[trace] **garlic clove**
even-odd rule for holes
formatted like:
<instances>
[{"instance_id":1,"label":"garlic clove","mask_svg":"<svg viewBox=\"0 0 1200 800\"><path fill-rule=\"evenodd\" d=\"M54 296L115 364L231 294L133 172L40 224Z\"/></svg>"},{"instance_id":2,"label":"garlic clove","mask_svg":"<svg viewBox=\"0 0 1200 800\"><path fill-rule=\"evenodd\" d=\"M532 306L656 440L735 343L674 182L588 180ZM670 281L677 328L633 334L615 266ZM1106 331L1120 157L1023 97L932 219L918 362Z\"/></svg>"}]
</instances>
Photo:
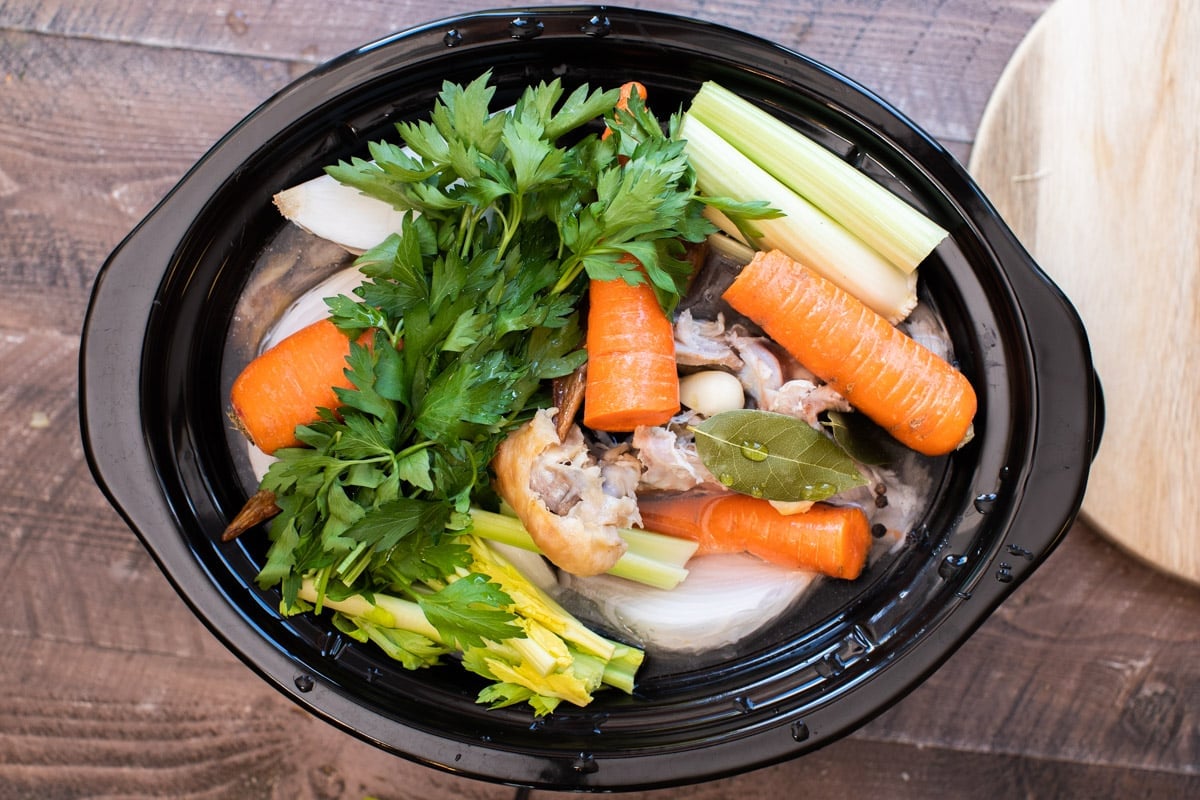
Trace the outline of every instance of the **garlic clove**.
<instances>
[{"instance_id":1,"label":"garlic clove","mask_svg":"<svg viewBox=\"0 0 1200 800\"><path fill-rule=\"evenodd\" d=\"M769 500L770 504L782 515L787 516L805 513L814 505L814 501L783 501Z\"/></svg>"},{"instance_id":2,"label":"garlic clove","mask_svg":"<svg viewBox=\"0 0 1200 800\"><path fill-rule=\"evenodd\" d=\"M680 402L697 413L707 417L726 411L741 409L745 403L745 395L741 382L732 374L719 370L705 370L685 375L680 379L679 388Z\"/></svg>"}]
</instances>

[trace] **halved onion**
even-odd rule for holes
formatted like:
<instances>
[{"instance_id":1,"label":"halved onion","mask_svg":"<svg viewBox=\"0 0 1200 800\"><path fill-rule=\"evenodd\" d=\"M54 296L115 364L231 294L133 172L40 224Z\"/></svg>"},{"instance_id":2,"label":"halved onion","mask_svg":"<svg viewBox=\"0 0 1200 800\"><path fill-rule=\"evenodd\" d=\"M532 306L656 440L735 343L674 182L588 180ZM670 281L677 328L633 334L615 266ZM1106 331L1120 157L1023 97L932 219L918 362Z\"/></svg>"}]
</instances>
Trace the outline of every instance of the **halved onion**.
<instances>
[{"instance_id":1,"label":"halved onion","mask_svg":"<svg viewBox=\"0 0 1200 800\"><path fill-rule=\"evenodd\" d=\"M560 601L578 614L587 614L578 601L590 604L615 635L629 639L649 649L664 652L699 652L728 645L748 636L777 619L811 589L820 577L815 573L780 568L748 554L698 556L688 562L689 577L673 590L664 591L605 575L583 578L562 573L559 578L563 591Z\"/></svg>"}]
</instances>

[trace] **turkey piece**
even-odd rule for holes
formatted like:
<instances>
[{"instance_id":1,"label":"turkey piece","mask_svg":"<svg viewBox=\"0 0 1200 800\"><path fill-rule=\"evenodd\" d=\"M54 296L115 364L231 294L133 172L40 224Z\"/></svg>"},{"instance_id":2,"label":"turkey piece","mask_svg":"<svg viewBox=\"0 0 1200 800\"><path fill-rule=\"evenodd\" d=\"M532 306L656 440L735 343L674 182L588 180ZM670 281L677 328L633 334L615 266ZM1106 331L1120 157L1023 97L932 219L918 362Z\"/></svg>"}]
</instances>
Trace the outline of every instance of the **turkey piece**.
<instances>
[{"instance_id":1,"label":"turkey piece","mask_svg":"<svg viewBox=\"0 0 1200 800\"><path fill-rule=\"evenodd\" d=\"M704 465L696 451L694 437L678 435L668 427L642 426L636 429L632 438L632 444L643 467L639 489L643 491L685 491L704 484L717 484L716 479Z\"/></svg>"},{"instance_id":2,"label":"turkey piece","mask_svg":"<svg viewBox=\"0 0 1200 800\"><path fill-rule=\"evenodd\" d=\"M732 348L744 364L736 373L746 392L761 408L770 392L777 391L783 384L785 379L783 363L768 339L746 335L738 325L730 329L728 336Z\"/></svg>"},{"instance_id":3,"label":"turkey piece","mask_svg":"<svg viewBox=\"0 0 1200 800\"><path fill-rule=\"evenodd\" d=\"M727 327L721 314L714 320L695 320L688 311L682 311L676 324L677 349L682 342L690 366L724 366L732 370L757 408L798 417L819 430L818 415L825 410L852 411L851 405L836 390L820 381L789 354L782 351L767 338L750 334L743 326L737 324ZM687 468L678 452L670 459L659 458L665 447L665 436L662 443L646 443L647 456L639 455L648 470L642 484L664 482L663 488L673 488L674 483L687 481ZM635 449L642 449L635 440Z\"/></svg>"},{"instance_id":4,"label":"turkey piece","mask_svg":"<svg viewBox=\"0 0 1200 800\"><path fill-rule=\"evenodd\" d=\"M740 381L762 410L785 414L802 419L813 428L820 429L819 413L829 410L849 412L853 410L844 397L831 386L821 382L814 375L788 354L780 352L765 339L741 335L736 328L730 332L732 346L744 362L744 368L737 373Z\"/></svg>"},{"instance_id":5,"label":"turkey piece","mask_svg":"<svg viewBox=\"0 0 1200 800\"><path fill-rule=\"evenodd\" d=\"M716 320L695 319L689 310L685 309L679 313L674 325L674 333L677 363L683 366L708 367L723 367L733 371L741 369L742 361L731 347L728 338L723 315L718 314Z\"/></svg>"},{"instance_id":6,"label":"turkey piece","mask_svg":"<svg viewBox=\"0 0 1200 800\"><path fill-rule=\"evenodd\" d=\"M726 327L724 316L719 313L715 320L697 319L686 309L679 313L674 326L677 362L682 366L726 369L736 375L747 393L759 403L768 391L777 390L785 380L784 365L767 338L749 335L745 328L739 325Z\"/></svg>"},{"instance_id":7,"label":"turkey piece","mask_svg":"<svg viewBox=\"0 0 1200 800\"><path fill-rule=\"evenodd\" d=\"M812 427L819 430L822 426L817 416L824 411L830 410L848 412L853 410L844 397L828 384L820 384L801 378L786 382L776 390L770 391L759 405L765 410L785 414L802 419Z\"/></svg>"},{"instance_id":8,"label":"turkey piece","mask_svg":"<svg viewBox=\"0 0 1200 800\"><path fill-rule=\"evenodd\" d=\"M632 451L629 443L624 443L602 450L599 455L599 463L603 476L605 492L615 497L635 496L642 478L643 465ZM593 443L593 452L602 447L599 443Z\"/></svg>"},{"instance_id":9,"label":"turkey piece","mask_svg":"<svg viewBox=\"0 0 1200 800\"><path fill-rule=\"evenodd\" d=\"M899 327L909 336L943 360L950 361L953 356L953 347L946 329L939 317L929 308L922 304L917 307Z\"/></svg>"},{"instance_id":10,"label":"turkey piece","mask_svg":"<svg viewBox=\"0 0 1200 800\"><path fill-rule=\"evenodd\" d=\"M491 464L495 476L494 489L510 505L544 555L559 568L579 576L595 575L608 571L626 551L626 546L617 529L641 524L634 491L640 466L630 459L615 458L602 463L590 453L577 424L560 440L553 421L558 409L543 409L501 443Z\"/></svg>"}]
</instances>

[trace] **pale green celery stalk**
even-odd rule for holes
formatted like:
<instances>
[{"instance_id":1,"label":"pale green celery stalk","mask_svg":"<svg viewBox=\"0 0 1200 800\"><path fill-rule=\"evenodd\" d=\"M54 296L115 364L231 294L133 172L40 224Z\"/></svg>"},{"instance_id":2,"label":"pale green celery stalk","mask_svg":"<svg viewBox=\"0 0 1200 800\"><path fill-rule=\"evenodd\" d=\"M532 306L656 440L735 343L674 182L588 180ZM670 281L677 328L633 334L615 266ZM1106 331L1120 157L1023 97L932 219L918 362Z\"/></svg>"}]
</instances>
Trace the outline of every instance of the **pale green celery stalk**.
<instances>
[{"instance_id":1,"label":"pale green celery stalk","mask_svg":"<svg viewBox=\"0 0 1200 800\"><path fill-rule=\"evenodd\" d=\"M752 224L761 236L752 244L761 249L777 249L841 287L894 324L904 319L916 305L916 272L906 274L811 203L773 177L690 113L684 115L679 136L687 141L685 148L696 174L700 190L706 195L731 197L736 200L763 200L785 215L774 219L754 220ZM737 229L721 227L725 232L740 239ZM717 215L716 224L732 225L727 219Z\"/></svg>"},{"instance_id":2,"label":"pale green celery stalk","mask_svg":"<svg viewBox=\"0 0 1200 800\"><path fill-rule=\"evenodd\" d=\"M893 192L831 151L771 114L712 81L703 84L693 99L688 113L731 144L766 171L826 213L904 272L912 272L947 235L947 231Z\"/></svg>"},{"instance_id":3,"label":"pale green celery stalk","mask_svg":"<svg viewBox=\"0 0 1200 800\"><path fill-rule=\"evenodd\" d=\"M697 549L696 543L676 537L633 529L621 529L620 534L630 548L608 573L610 574L665 590L674 589L688 574L684 566ZM541 552L517 518L480 509L471 509L473 521L472 532L480 537L510 545L531 552Z\"/></svg>"},{"instance_id":4,"label":"pale green celery stalk","mask_svg":"<svg viewBox=\"0 0 1200 800\"><path fill-rule=\"evenodd\" d=\"M491 654L513 664L528 663L537 674L544 677L563 667L558 658L539 642L529 638L519 638L513 637L500 642L485 640L484 648Z\"/></svg>"},{"instance_id":5,"label":"pale green celery stalk","mask_svg":"<svg viewBox=\"0 0 1200 800\"><path fill-rule=\"evenodd\" d=\"M523 617L538 624L546 630L572 644L578 649L599 657L607 661L613 657L618 644L593 631L567 611L547 593L531 581L481 537L473 537L470 544L476 566L498 584L504 592L510 596Z\"/></svg>"},{"instance_id":6,"label":"pale green celery stalk","mask_svg":"<svg viewBox=\"0 0 1200 800\"><path fill-rule=\"evenodd\" d=\"M688 575L688 569L673 566L627 551L606 573L613 576L640 583L655 588L669 591L679 585Z\"/></svg>"},{"instance_id":7,"label":"pale green celery stalk","mask_svg":"<svg viewBox=\"0 0 1200 800\"><path fill-rule=\"evenodd\" d=\"M542 624L546 626L546 613L540 613L527 602L532 599L544 604L547 613L558 618L562 630L554 631L547 627L550 639L557 635L578 649L556 646L551 649L545 637L511 638L501 642L488 642L483 648L493 655L513 664L524 662L532 667L536 673L545 676L563 669L572 669L571 665L563 663L563 657L573 658L585 653L603 664L604 682L631 693L636 672L645 657L640 649L609 640L590 630L522 576L490 548L486 555L494 568L493 580L498 580L506 590L512 590L515 581L524 584L525 607L516 610L524 616L543 617ZM383 593L372 593L371 598L357 593L341 599L322 598L322 606L382 627L403 630L421 635L438 644L445 644L440 634L428 621L417 603ZM305 577L297 594L298 598L316 604L319 597L316 580Z\"/></svg>"},{"instance_id":8,"label":"pale green celery stalk","mask_svg":"<svg viewBox=\"0 0 1200 800\"><path fill-rule=\"evenodd\" d=\"M358 593L338 600L331 599L328 595L320 597L316 583L312 578L305 577L296 595L301 599L314 604L320 600L322 607L339 611L351 617L361 618L381 627L404 629L420 634L441 644L440 634L427 620L417 603L381 594L373 594L373 601Z\"/></svg>"},{"instance_id":9,"label":"pale green celery stalk","mask_svg":"<svg viewBox=\"0 0 1200 800\"><path fill-rule=\"evenodd\" d=\"M631 694L634 689L636 674L644 659L644 651L637 648L617 643L613 657L604 664L603 683Z\"/></svg>"},{"instance_id":10,"label":"pale green celery stalk","mask_svg":"<svg viewBox=\"0 0 1200 800\"><path fill-rule=\"evenodd\" d=\"M685 539L640 529L621 528L619 534L629 547L630 551L641 557L668 564L683 566L692 558L698 547L698 543Z\"/></svg>"},{"instance_id":11,"label":"pale green celery stalk","mask_svg":"<svg viewBox=\"0 0 1200 800\"><path fill-rule=\"evenodd\" d=\"M406 630L423 636L439 644L445 644L435 626L430 624L417 603L382 593L373 593L371 601L359 593L336 601L324 596L322 603L323 607L342 612L348 616L360 618L382 627ZM550 674L558 666L556 658L537 642L522 638L514 638L487 648L510 658L515 655L533 665L535 670L544 675ZM315 581L305 577L297 594L299 598L315 604L318 598L318 591Z\"/></svg>"},{"instance_id":12,"label":"pale green celery stalk","mask_svg":"<svg viewBox=\"0 0 1200 800\"><path fill-rule=\"evenodd\" d=\"M755 254L754 249L747 244L741 237L735 238L723 232L725 225L716 223L723 231L707 236L707 242L712 251L724 256L732 261L743 265L750 262ZM708 211L714 211L709 206Z\"/></svg>"}]
</instances>

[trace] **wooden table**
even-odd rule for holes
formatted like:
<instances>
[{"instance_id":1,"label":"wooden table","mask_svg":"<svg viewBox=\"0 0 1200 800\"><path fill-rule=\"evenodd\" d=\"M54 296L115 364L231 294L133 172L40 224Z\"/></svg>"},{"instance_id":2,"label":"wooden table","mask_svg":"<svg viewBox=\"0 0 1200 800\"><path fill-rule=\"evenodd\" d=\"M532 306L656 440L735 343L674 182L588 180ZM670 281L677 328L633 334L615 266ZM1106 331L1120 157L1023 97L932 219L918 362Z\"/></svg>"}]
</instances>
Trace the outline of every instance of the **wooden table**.
<instances>
[{"instance_id":1,"label":"wooden table","mask_svg":"<svg viewBox=\"0 0 1200 800\"><path fill-rule=\"evenodd\" d=\"M232 4L103 0L88 4L18 0L0 4L0 334L0 574L5 596L0 615L0 797L381 798L505 798L528 793L444 774L385 754L301 712L230 655L191 614L95 486L83 459L76 413L78 336L91 284L107 253L220 135L268 96L319 62L392 31L479 7L454 0L337 4L312 0L246 0ZM800 795L808 797L1200 797L1200 589L1161 577L1079 524L1055 553L939 672L904 700L850 737L797 761L697 787L635 796L710 798ZM1048 0L899 0L885 4L832 0L662 0L641 5L733 25L803 51L879 91L966 161L985 102L1014 49Z\"/></svg>"}]
</instances>

